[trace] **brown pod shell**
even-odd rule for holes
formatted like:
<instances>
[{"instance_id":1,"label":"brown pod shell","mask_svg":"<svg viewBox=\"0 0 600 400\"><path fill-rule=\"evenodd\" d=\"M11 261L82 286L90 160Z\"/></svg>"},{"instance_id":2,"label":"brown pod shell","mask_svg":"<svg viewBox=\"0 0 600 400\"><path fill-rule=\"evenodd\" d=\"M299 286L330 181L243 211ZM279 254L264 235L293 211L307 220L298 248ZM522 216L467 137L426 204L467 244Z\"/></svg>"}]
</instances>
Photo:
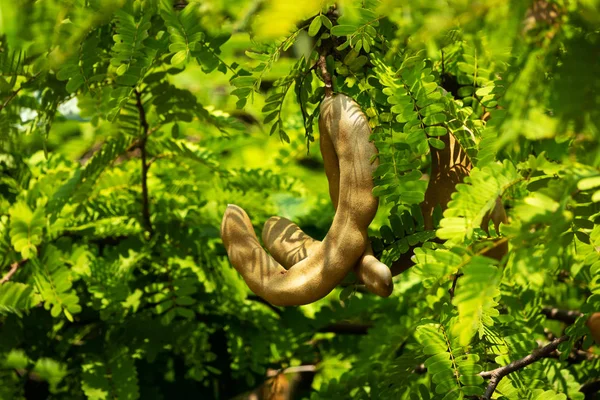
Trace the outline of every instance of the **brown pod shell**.
<instances>
[{"instance_id":1,"label":"brown pod shell","mask_svg":"<svg viewBox=\"0 0 600 400\"><path fill-rule=\"evenodd\" d=\"M433 214L435 207L439 204L445 211L457 184L462 183L469 174L473 166L468 156L452 134L449 133L439 138L444 142L445 146L442 150L431 148L431 173L424 200L420 206L424 219L424 227L428 230L433 229ZM488 232L489 219L493 221L496 231L500 224L508 222L506 212L500 198L497 198L495 208L483 218L481 228ZM396 275L403 272L412 266L411 253L403 256L392 265L392 273ZM508 242L503 243L488 250L484 255L500 260L508 253Z\"/></svg>"},{"instance_id":2,"label":"brown pod shell","mask_svg":"<svg viewBox=\"0 0 600 400\"><path fill-rule=\"evenodd\" d=\"M301 228L288 219L281 217L272 217L264 223L262 239L273 258L285 267L293 265L310 255L320 243L304 233ZM393 291L392 274L389 267L381 262L374 256L370 244L365 251L354 268L358 278L370 292L383 297L388 297Z\"/></svg>"},{"instance_id":3,"label":"brown pod shell","mask_svg":"<svg viewBox=\"0 0 600 400\"><path fill-rule=\"evenodd\" d=\"M434 209L438 203L441 207L445 211L457 184L462 183L466 177L470 174L473 166L468 156L451 133L440 137L446 146L442 150L431 148L431 155L432 158L430 179L425 194L425 200L421 204L421 210L424 217L425 229L433 229L433 221L432 217ZM495 208L487 215L483 219L481 227L487 232L490 218L493 222L497 231L500 223L507 223L507 218L506 213L500 198L497 198Z\"/></svg>"},{"instance_id":4,"label":"brown pod shell","mask_svg":"<svg viewBox=\"0 0 600 400\"><path fill-rule=\"evenodd\" d=\"M284 266L290 266L299 261L310 253L310 249L314 248L319 242L307 235L295 224L285 218L273 217L264 224L262 237L265 246L277 261ZM393 291L392 275L389 268L374 257L370 243L368 243L364 253L355 266L354 270L359 280L364 283L367 290L382 297L388 297ZM329 194L335 209L337 210L340 190L340 162L332 138L321 130L320 147L329 184ZM379 165L377 160L371 163L370 158L354 160L353 165L359 163L370 164L373 169ZM372 198L373 183L371 180L368 186L369 194ZM362 113L358 105L348 97L348 100L356 104L356 109ZM374 153L377 149L372 145Z\"/></svg>"},{"instance_id":5,"label":"brown pod shell","mask_svg":"<svg viewBox=\"0 0 600 400\"><path fill-rule=\"evenodd\" d=\"M323 298L340 283L362 255L368 242L367 229L375 215L378 204L371 194L373 166L367 163L354 163L356 159L369 161L376 151L373 144L369 142L370 129L366 118L356 103L343 94L325 98L321 105L319 124L321 133L330 137L339 160L340 180L339 205L329 231L322 242L305 258L292 266L287 270L261 248L248 215L239 206L229 205L225 212L221 227L221 236L231 263L242 276L252 291L272 304L282 306L307 304Z\"/></svg>"},{"instance_id":6,"label":"brown pod shell","mask_svg":"<svg viewBox=\"0 0 600 400\"><path fill-rule=\"evenodd\" d=\"M420 205L424 220L424 225L426 230L433 230L433 211L438 204L441 206L442 210L446 210L452 194L455 190L456 185L463 182L464 178L469 175L472 168L472 164L466 153L451 134L447 134L438 138L443 141L445 145L444 149L440 150L435 148L431 148L431 173L424 200Z\"/></svg>"},{"instance_id":7,"label":"brown pod shell","mask_svg":"<svg viewBox=\"0 0 600 400\"><path fill-rule=\"evenodd\" d=\"M268 219L264 224L262 232L262 239L265 246L274 259L286 268L288 268L308 257L319 246L321 242L316 240L304 233L300 227L291 221L283 217L274 216Z\"/></svg>"}]
</instances>

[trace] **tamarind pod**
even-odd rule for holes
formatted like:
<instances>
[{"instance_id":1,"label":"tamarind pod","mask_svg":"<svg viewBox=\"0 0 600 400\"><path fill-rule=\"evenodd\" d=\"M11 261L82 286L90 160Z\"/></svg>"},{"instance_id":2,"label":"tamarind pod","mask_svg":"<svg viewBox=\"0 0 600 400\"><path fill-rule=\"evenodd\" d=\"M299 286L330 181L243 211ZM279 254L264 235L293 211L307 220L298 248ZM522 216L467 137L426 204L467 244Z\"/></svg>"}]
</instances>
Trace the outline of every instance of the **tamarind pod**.
<instances>
[{"instance_id":1,"label":"tamarind pod","mask_svg":"<svg viewBox=\"0 0 600 400\"><path fill-rule=\"evenodd\" d=\"M285 267L293 265L310 255L320 243L304 233L300 227L283 217L272 217L265 222L262 235L263 243L274 259ZM354 268L358 278L370 292L383 297L388 297L393 291L392 275L389 268L374 257L370 243Z\"/></svg>"},{"instance_id":2,"label":"tamarind pod","mask_svg":"<svg viewBox=\"0 0 600 400\"><path fill-rule=\"evenodd\" d=\"M264 245L274 258L284 266L290 266L299 261L302 256L306 257L318 242L307 235L295 224L285 218L273 217L265 222L262 236ZM387 297L393 292L393 285L392 276L389 268L374 257L370 241L363 254L354 268L355 273L360 281L364 283L368 291L382 297ZM323 158L325 170L329 185L329 194L335 209L337 210L340 190L340 163L331 137L322 132L320 138L320 148ZM370 159L356 159L354 163L370 163ZM371 198L372 196L373 182L370 181L368 187ZM372 165L373 169L379 165L377 160ZM373 146L374 152L377 149Z\"/></svg>"},{"instance_id":3,"label":"tamarind pod","mask_svg":"<svg viewBox=\"0 0 600 400\"><path fill-rule=\"evenodd\" d=\"M364 283L368 291L382 297L387 297L393 292L393 284L391 272L389 268L374 257L372 247L369 240L364 253L355 267L354 270L359 280ZM335 208L337 211L340 186L340 166L337 159L337 155L333 148L333 144L330 138L325 135L321 135L320 140L320 149L323 157L325 172L328 180L330 197ZM372 198L373 181L369 181L369 194ZM375 160L372 164L374 169L379 165L379 161ZM371 162L367 158L356 162Z\"/></svg>"},{"instance_id":4,"label":"tamarind pod","mask_svg":"<svg viewBox=\"0 0 600 400\"><path fill-rule=\"evenodd\" d=\"M368 242L367 229L377 211L377 200L371 196L373 166L368 163L358 163L354 160L370 160L376 151L369 139L370 130L366 118L356 103L343 94L326 98L322 103L319 124L320 132L331 137L340 165L340 182L339 205L330 228L324 239L310 255L287 270L266 253L260 245L248 216L240 206L228 205L221 226L221 236L232 265L242 276L252 291L272 304L281 306L307 304L323 298L341 282L363 253Z\"/></svg>"},{"instance_id":5,"label":"tamarind pod","mask_svg":"<svg viewBox=\"0 0 600 400\"><path fill-rule=\"evenodd\" d=\"M595 341L597 345L600 345L600 312L596 312L591 315L586 322L586 324L590 330L591 334Z\"/></svg>"}]
</instances>

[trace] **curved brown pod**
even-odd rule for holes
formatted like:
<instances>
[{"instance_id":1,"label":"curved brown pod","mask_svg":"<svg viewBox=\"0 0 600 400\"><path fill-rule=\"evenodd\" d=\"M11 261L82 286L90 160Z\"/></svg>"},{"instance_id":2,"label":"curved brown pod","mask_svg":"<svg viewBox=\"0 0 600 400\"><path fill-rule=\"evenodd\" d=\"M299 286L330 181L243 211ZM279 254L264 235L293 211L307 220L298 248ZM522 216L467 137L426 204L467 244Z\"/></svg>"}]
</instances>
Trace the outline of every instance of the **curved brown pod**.
<instances>
[{"instance_id":1,"label":"curved brown pod","mask_svg":"<svg viewBox=\"0 0 600 400\"><path fill-rule=\"evenodd\" d=\"M452 134L448 133L440 138L445 143L445 148L441 150L437 149L432 149L431 175L425 195L425 199L421 206L424 219L425 229L433 229L433 222L432 217L435 206L439 203L443 211L447 209L447 205L458 183L462 183L470 173L473 166L469 157ZM489 221L493 220L496 231L501 223L507 223L507 216L502 202L499 197L493 210L483 218L481 228L487 232ZM508 252L508 244L504 241L502 244L487 251L484 255L500 260Z\"/></svg>"},{"instance_id":2,"label":"curved brown pod","mask_svg":"<svg viewBox=\"0 0 600 400\"><path fill-rule=\"evenodd\" d=\"M363 282L369 291L382 297L387 297L393 292L393 284L392 275L389 267L379 261L373 254L373 251L369 240L363 254L356 265L354 270L359 280ZM337 154L330 138L326 136L322 135L320 139L320 147L323 158L326 175L328 179L330 197L335 209L337 210L341 182L340 181L340 165L337 161ZM357 159L355 163L370 163L370 159ZM372 194L373 186L372 179L369 183L369 195L374 198ZM378 159L372 164L376 168L379 164Z\"/></svg>"},{"instance_id":3,"label":"curved brown pod","mask_svg":"<svg viewBox=\"0 0 600 400\"><path fill-rule=\"evenodd\" d=\"M311 250L320 243L306 234L294 223L284 218L278 217L272 217L264 223L262 239L265 246L277 261L284 266L291 266L310 254ZM393 292L393 284L391 271L387 266L374 257L370 242L368 242L365 251L355 266L354 270L359 280L365 284L367 290L382 297L387 297ZM340 162L332 138L321 131L320 148L329 185L329 194L335 209L337 210L340 190ZM353 165L358 163L371 164L370 158L355 159ZM370 196L376 199L372 195L373 184L372 179L369 183ZM347 99L357 105L356 109L362 114L359 106L351 98ZM378 162L376 160L372 165L373 169L377 167Z\"/></svg>"},{"instance_id":4,"label":"curved brown pod","mask_svg":"<svg viewBox=\"0 0 600 400\"><path fill-rule=\"evenodd\" d=\"M449 133L439 138L446 144L443 150L431 148L431 170L430 177L423 201L420 206L424 219L424 229L429 230L433 229L433 214L435 207L439 204L442 210L446 210L452 194L456 189L456 185L463 182L465 177L468 177L473 166L469 157L452 134ZM507 216L502 201L498 197L495 208L487 215L483 219L481 226L487 233L490 218L497 230L500 223L507 223ZM391 269L393 275L397 275L412 267L412 251L402 255L400 259L393 263ZM502 242L501 244L490 249L483 255L501 260L508 250L508 242Z\"/></svg>"},{"instance_id":5,"label":"curved brown pod","mask_svg":"<svg viewBox=\"0 0 600 400\"><path fill-rule=\"evenodd\" d=\"M433 229L433 212L438 203L444 211L458 183L462 183L465 177L469 175L472 168L472 164L469 158L452 134L449 133L439 138L445 145L444 149L431 148L431 170L430 177L423 201L420 206L424 219L424 226L427 231Z\"/></svg>"},{"instance_id":6,"label":"curved brown pod","mask_svg":"<svg viewBox=\"0 0 600 400\"><path fill-rule=\"evenodd\" d=\"M301 228L291 221L282 217L272 217L264 223L262 236L263 242L273 258L285 267L293 265L310 255L321 242L314 239L303 232ZM393 284L391 271L387 266L379 261L373 254L370 244L368 244L366 249L354 268L356 274L370 292L383 297L387 297L393 292Z\"/></svg>"},{"instance_id":7,"label":"curved brown pod","mask_svg":"<svg viewBox=\"0 0 600 400\"><path fill-rule=\"evenodd\" d=\"M373 166L368 163L355 163L356 158L369 160L376 152L374 145L369 142L370 129L367 120L356 103L345 95L335 95L322 101L319 123L321 133L330 137L339 160L340 180L339 205L329 231L324 239L310 255L287 270L266 253L259 243L247 214L239 206L231 205L226 208L221 227L221 236L232 264L242 276L252 291L274 305L298 305L311 303L324 297L341 282L363 253L368 242L367 229L377 210L377 200L371 195Z\"/></svg>"}]
</instances>

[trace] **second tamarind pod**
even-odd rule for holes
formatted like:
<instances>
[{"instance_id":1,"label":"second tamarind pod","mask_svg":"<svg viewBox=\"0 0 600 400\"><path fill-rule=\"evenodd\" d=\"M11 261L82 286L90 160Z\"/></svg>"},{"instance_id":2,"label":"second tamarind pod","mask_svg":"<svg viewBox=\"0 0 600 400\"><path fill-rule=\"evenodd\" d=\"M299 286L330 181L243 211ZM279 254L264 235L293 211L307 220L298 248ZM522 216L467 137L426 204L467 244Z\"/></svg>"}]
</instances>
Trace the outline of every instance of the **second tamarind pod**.
<instances>
[{"instance_id":1,"label":"second tamarind pod","mask_svg":"<svg viewBox=\"0 0 600 400\"><path fill-rule=\"evenodd\" d=\"M586 324L590 330L593 337L597 345L600 345L600 312L596 312L591 315L586 322Z\"/></svg>"},{"instance_id":2,"label":"second tamarind pod","mask_svg":"<svg viewBox=\"0 0 600 400\"><path fill-rule=\"evenodd\" d=\"M425 200L421 204L421 209L424 217L425 229L433 229L433 222L432 217L435 206L440 203L442 210L446 210L452 194L455 190L457 184L463 182L465 177L469 175L472 168L472 164L467 154L452 134L448 133L440 138L446 146L441 150L432 148L431 153L432 158L430 179L425 194ZM497 198L495 207L482 219L481 228L488 233L489 222L491 219L497 232L500 223L507 223L507 216L501 200ZM508 251L508 243L504 242L483 254L500 260Z\"/></svg>"},{"instance_id":3,"label":"second tamarind pod","mask_svg":"<svg viewBox=\"0 0 600 400\"><path fill-rule=\"evenodd\" d=\"M451 198L453 192L455 191L456 185L463 182L465 177L469 175L472 168L472 164L468 156L452 134L449 133L439 138L444 142L445 146L442 150L431 148L431 155L432 158L430 179L425 194L425 199L421 204L421 210L423 214L425 229L433 229L433 222L432 217L435 206L439 204L443 210L447 209L447 205ZM506 213L500 198L497 198L495 208L487 215L483 219L481 227L487 232L490 219L494 222L495 229L498 229L500 223L506 223L507 219Z\"/></svg>"},{"instance_id":4,"label":"second tamarind pod","mask_svg":"<svg viewBox=\"0 0 600 400\"><path fill-rule=\"evenodd\" d=\"M468 156L452 134L448 134L440 137L446 146L442 150L431 148L431 173L424 200L420 205L424 220L424 227L428 230L433 229L433 214L435 207L439 204L442 210L446 210L452 194L455 190L457 184L462 183L469 174L472 168L472 164ZM497 231L500 224L507 222L507 216L502 201L498 197L494 209L483 218L481 226L487 233L490 218L493 222ZM412 266L411 253L407 253L394 263L391 268L393 275L400 274ZM484 255L500 260L508 251L508 242L502 242L501 244L490 249Z\"/></svg>"},{"instance_id":5,"label":"second tamarind pod","mask_svg":"<svg viewBox=\"0 0 600 400\"><path fill-rule=\"evenodd\" d=\"M340 177L339 205L330 228L324 239L311 254L287 270L273 259L260 245L248 216L239 206L229 205L225 212L221 226L221 236L232 265L242 276L252 291L272 304L281 306L307 304L323 298L341 282L363 253L368 241L367 230L377 210L377 200L371 195L373 166L369 162L356 163L356 160L370 160L377 150L369 140L370 129L366 118L356 103L345 95L336 95L327 98L322 102L319 123L320 132L331 137L339 161Z\"/></svg>"},{"instance_id":6,"label":"second tamarind pod","mask_svg":"<svg viewBox=\"0 0 600 400\"><path fill-rule=\"evenodd\" d=\"M446 210L452 194L455 190L456 185L463 182L464 178L469 175L472 165L470 160L465 152L456 140L452 134L449 133L438 138L443 141L446 146L441 150L431 147L431 173L424 200L420 205L424 220L424 226L427 231L433 229L433 211L438 204L441 206L442 210Z\"/></svg>"},{"instance_id":7,"label":"second tamarind pod","mask_svg":"<svg viewBox=\"0 0 600 400\"><path fill-rule=\"evenodd\" d=\"M310 255L316 249L320 242L305 234L300 227L283 217L272 217L264 223L262 236L263 242L275 260L287 267L295 264ZM389 268L374 257L370 244L356 264L354 270L360 280L370 292L383 297L388 297L393 291L392 275Z\"/></svg>"}]
</instances>

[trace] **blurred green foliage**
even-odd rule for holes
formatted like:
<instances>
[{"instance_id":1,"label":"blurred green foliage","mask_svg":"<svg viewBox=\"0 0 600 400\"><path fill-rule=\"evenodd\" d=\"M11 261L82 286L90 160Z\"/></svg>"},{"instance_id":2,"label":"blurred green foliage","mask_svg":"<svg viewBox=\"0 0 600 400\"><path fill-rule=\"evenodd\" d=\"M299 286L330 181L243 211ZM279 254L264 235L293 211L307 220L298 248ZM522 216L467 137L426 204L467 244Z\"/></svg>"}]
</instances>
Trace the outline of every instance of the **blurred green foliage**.
<instances>
[{"instance_id":1,"label":"blurred green foliage","mask_svg":"<svg viewBox=\"0 0 600 400\"><path fill-rule=\"evenodd\" d=\"M550 335L569 334L557 357L546 358L502 379L494 396L506 399L584 399L579 387L598 378L600 355L584 323L591 312L600 310L600 6L599 0L417 1L374 0L330 2L155 0L0 0L0 271L0 399L95 399L240 398L259 387L273 371L292 371L295 366L316 366L312 372L287 373L294 398L447 399L477 398L488 384L479 374L528 355ZM325 236L333 215L315 128L324 91L317 59L325 54L335 90L353 96L367 114L380 155L374 180L381 205L371 228L373 248L388 266L413 253L411 269L396 278L393 296L383 300L366 293L351 279L325 299L310 305L285 309L271 307L252 294L229 263L219 237L220 218L228 202L248 210L258 232L272 214L291 218L317 240ZM443 135L453 135L475 164L470 179L459 185L446 212L435 214L439 230L425 230L418 205L424 198L432 148L444 148ZM500 195L510 220L490 235L478 226ZM578 310L582 313L568 328L541 315L543 305ZM500 261L482 256L485 250L505 241L511 252ZM585 360L572 357L585 349Z\"/></svg>"}]
</instances>

